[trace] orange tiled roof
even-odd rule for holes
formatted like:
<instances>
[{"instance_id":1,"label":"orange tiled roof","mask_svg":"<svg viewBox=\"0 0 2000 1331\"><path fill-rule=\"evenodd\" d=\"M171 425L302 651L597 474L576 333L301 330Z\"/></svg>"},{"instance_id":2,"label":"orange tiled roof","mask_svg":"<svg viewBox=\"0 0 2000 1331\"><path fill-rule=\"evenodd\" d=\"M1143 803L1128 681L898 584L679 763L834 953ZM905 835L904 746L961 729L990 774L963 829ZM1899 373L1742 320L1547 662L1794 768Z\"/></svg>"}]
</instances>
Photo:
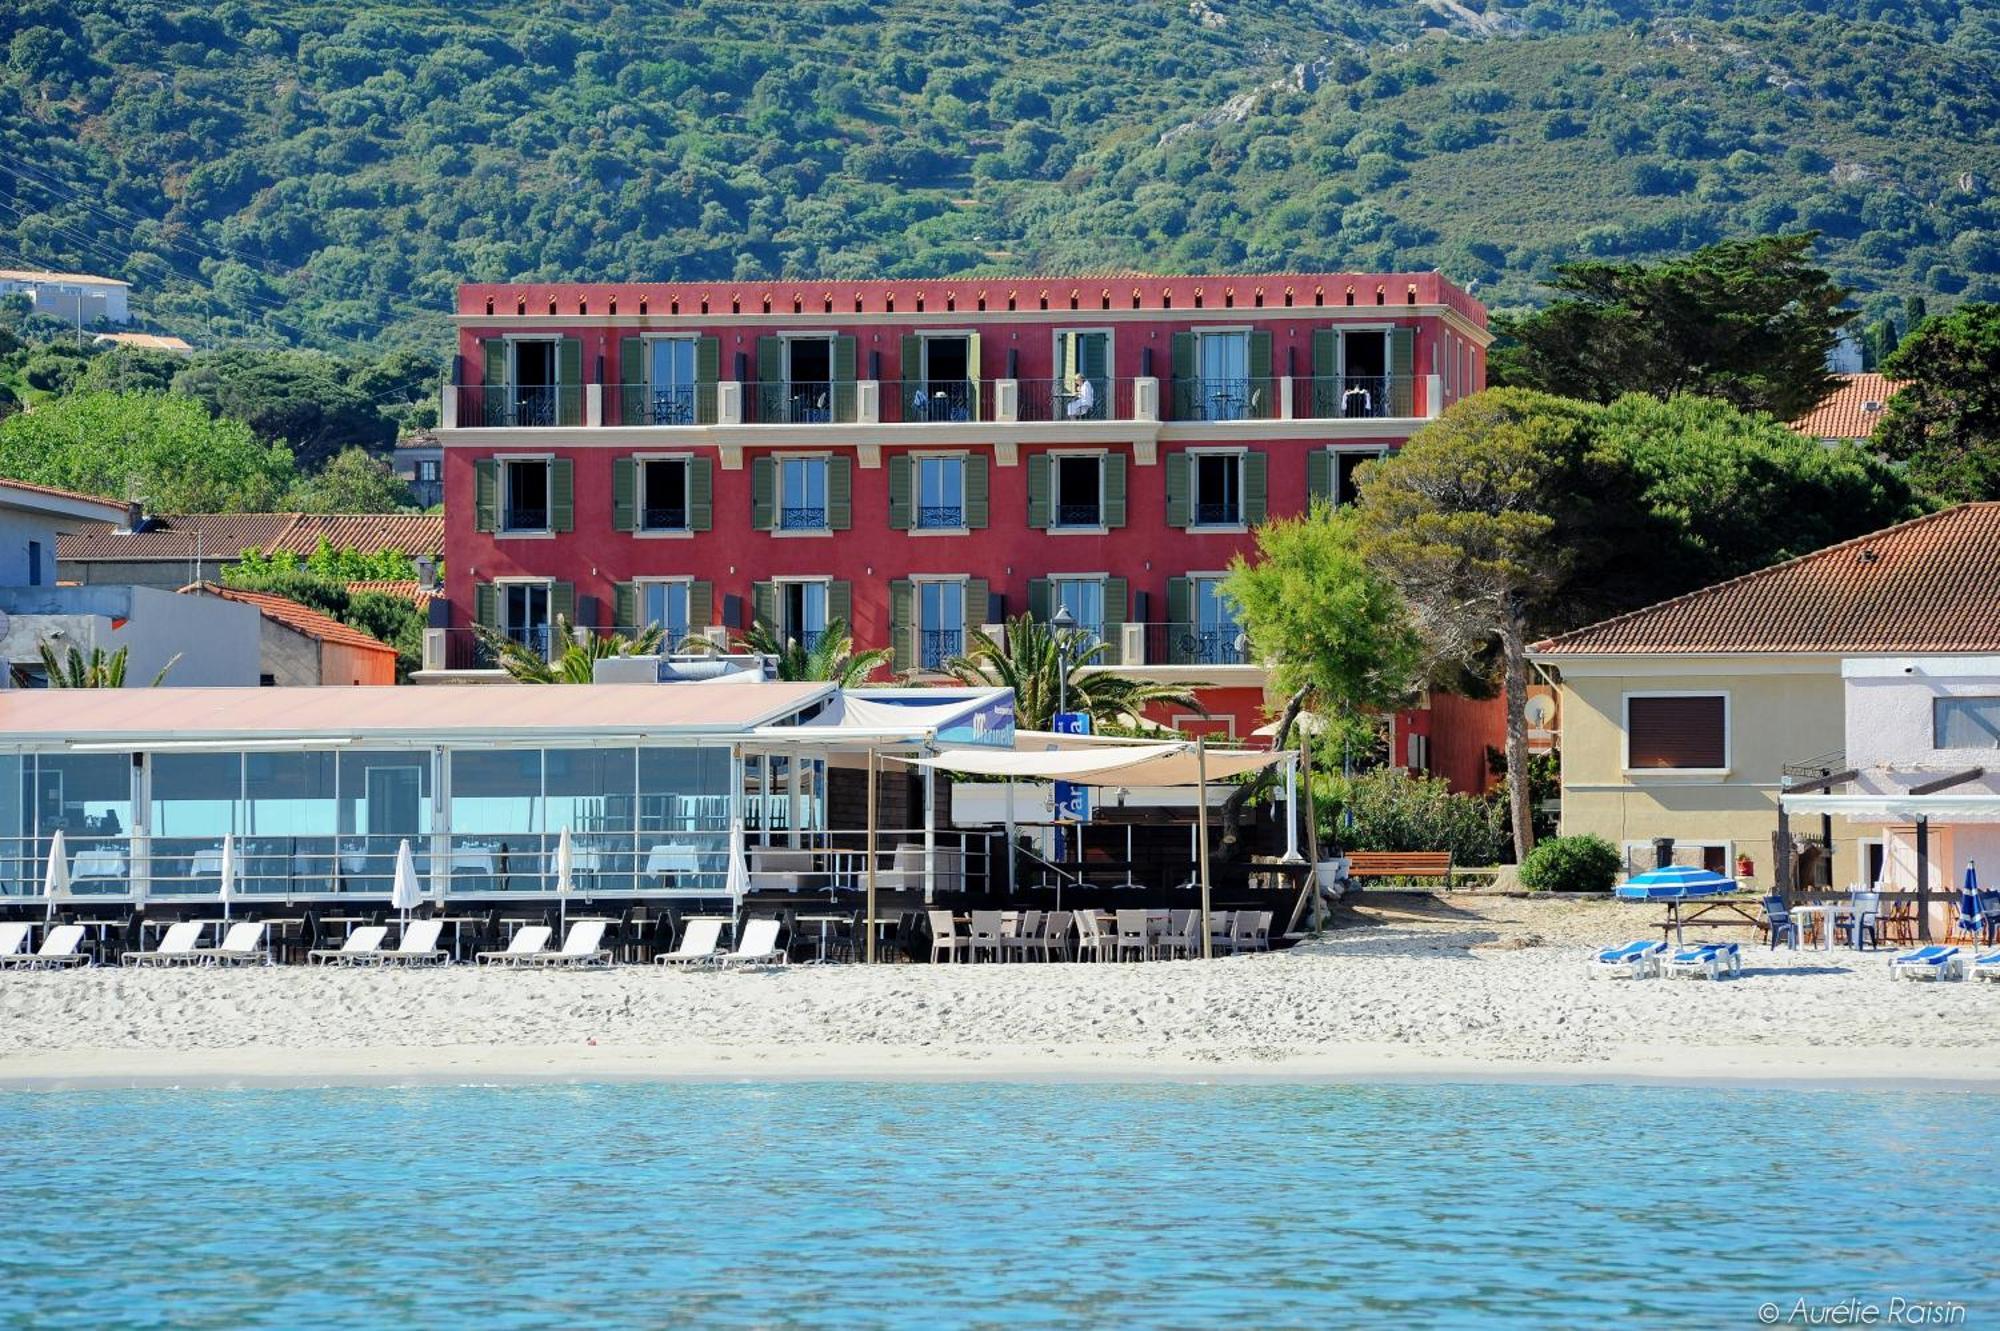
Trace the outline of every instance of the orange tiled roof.
<instances>
[{"instance_id":1,"label":"orange tiled roof","mask_svg":"<svg viewBox=\"0 0 2000 1331\"><path fill-rule=\"evenodd\" d=\"M420 612L426 610L434 598L435 592L423 590L419 583L413 580L354 580L345 584L349 593L368 592L379 593L409 600Z\"/></svg>"},{"instance_id":2,"label":"orange tiled roof","mask_svg":"<svg viewBox=\"0 0 2000 1331\"><path fill-rule=\"evenodd\" d=\"M267 555L281 550L301 555L313 553L323 536L333 548L348 547L371 552L394 549L412 555L441 555L444 541L444 518L437 514L387 514L228 513L154 516L151 529L133 533L112 528L59 535L57 553L60 560L190 560L200 554L234 557L247 548Z\"/></svg>"},{"instance_id":3,"label":"orange tiled roof","mask_svg":"<svg viewBox=\"0 0 2000 1331\"><path fill-rule=\"evenodd\" d=\"M1546 655L1979 653L2000 651L2000 501L1962 504L1535 644L1535 651Z\"/></svg>"},{"instance_id":4,"label":"orange tiled roof","mask_svg":"<svg viewBox=\"0 0 2000 1331\"><path fill-rule=\"evenodd\" d=\"M306 636L324 643L374 650L394 654L395 649L375 637L291 599L269 593L229 587L204 582L191 584L180 589L184 594L208 595L249 605L257 609L262 615Z\"/></svg>"},{"instance_id":5,"label":"orange tiled roof","mask_svg":"<svg viewBox=\"0 0 2000 1331\"><path fill-rule=\"evenodd\" d=\"M1867 440L1871 438L1887 403L1904 385L1906 381L1892 380L1881 374L1871 372L1838 376L1840 383L1814 409L1792 423L1791 429L1810 438Z\"/></svg>"}]
</instances>

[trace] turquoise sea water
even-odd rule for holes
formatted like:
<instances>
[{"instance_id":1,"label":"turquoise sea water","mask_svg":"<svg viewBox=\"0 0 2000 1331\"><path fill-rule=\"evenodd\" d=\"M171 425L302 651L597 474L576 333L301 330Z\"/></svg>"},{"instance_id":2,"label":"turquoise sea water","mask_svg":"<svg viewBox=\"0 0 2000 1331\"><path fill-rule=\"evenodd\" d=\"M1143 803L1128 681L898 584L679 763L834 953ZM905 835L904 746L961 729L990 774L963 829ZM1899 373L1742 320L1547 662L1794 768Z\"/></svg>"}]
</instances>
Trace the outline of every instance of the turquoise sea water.
<instances>
[{"instance_id":1,"label":"turquoise sea water","mask_svg":"<svg viewBox=\"0 0 2000 1331\"><path fill-rule=\"evenodd\" d=\"M0 1252L0 1327L1009 1326L1756 1326L1758 1305L1901 1297L1960 1301L1970 1327L2000 1322L2000 1193L1993 1188L2000 1096L1605 1087L793 1083L0 1093L0 1172L11 1219Z\"/></svg>"}]
</instances>

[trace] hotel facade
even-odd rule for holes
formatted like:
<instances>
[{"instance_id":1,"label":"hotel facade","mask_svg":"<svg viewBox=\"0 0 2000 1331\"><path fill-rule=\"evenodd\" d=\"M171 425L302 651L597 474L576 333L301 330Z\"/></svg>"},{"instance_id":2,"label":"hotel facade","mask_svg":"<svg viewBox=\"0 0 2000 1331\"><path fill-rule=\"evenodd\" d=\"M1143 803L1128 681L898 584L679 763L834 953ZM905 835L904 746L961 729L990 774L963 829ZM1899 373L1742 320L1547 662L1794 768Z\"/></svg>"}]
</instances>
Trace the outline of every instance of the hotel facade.
<instances>
[{"instance_id":1,"label":"hotel facade","mask_svg":"<svg viewBox=\"0 0 2000 1331\"><path fill-rule=\"evenodd\" d=\"M845 619L859 647L891 647L898 676L933 676L976 630L1021 614L1070 616L1107 645L1103 661L1131 674L1201 685L1212 731L1244 735L1261 723L1266 677L1216 588L1258 521L1304 510L1312 497L1351 499L1356 467L1396 448L1452 402L1483 387L1488 335L1483 307L1435 273L1420 274L464 285L457 300L458 358L441 409L447 577L427 662L442 676L486 666L473 624L543 647L557 618L596 632L662 624L671 639L733 636L760 620L802 641Z\"/></svg>"}]
</instances>

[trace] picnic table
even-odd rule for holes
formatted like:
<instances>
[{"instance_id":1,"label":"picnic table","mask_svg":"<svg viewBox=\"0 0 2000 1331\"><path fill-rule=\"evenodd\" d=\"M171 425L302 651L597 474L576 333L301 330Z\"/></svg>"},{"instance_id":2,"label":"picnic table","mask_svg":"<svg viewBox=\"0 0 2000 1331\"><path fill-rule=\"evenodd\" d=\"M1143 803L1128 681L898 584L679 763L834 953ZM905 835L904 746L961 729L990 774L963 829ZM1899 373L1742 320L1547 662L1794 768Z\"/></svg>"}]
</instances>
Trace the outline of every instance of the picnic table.
<instances>
[{"instance_id":1,"label":"picnic table","mask_svg":"<svg viewBox=\"0 0 2000 1331\"><path fill-rule=\"evenodd\" d=\"M1766 922L1760 911L1760 903L1737 900L1724 899L1707 901L1682 914L1677 926L1701 925L1712 928L1749 928L1754 930L1763 928ZM1671 911L1668 917L1660 923L1664 936L1677 928L1676 919Z\"/></svg>"}]
</instances>

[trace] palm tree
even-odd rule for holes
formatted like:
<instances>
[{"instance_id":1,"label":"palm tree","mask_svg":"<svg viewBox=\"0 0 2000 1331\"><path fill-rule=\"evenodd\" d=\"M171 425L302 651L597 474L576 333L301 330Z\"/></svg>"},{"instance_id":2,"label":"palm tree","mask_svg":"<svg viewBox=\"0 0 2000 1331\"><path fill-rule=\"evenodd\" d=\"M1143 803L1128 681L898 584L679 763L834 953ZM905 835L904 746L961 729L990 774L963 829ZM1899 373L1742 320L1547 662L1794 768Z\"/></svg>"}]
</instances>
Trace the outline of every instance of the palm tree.
<instances>
[{"instance_id":1,"label":"palm tree","mask_svg":"<svg viewBox=\"0 0 2000 1331\"><path fill-rule=\"evenodd\" d=\"M49 688L119 688L125 685L130 647L128 643L108 655L101 647L93 647L87 656L77 645L69 645L66 654L59 653L54 643L44 640L36 646ZM177 652L150 681L150 687L158 687L181 655Z\"/></svg>"},{"instance_id":2,"label":"palm tree","mask_svg":"<svg viewBox=\"0 0 2000 1331\"><path fill-rule=\"evenodd\" d=\"M973 631L970 651L947 662L945 671L962 682L982 686L1011 688L1015 694L1015 724L1024 729L1049 730L1065 690L1069 710L1087 713L1097 722L1133 724L1147 703L1164 703L1208 714L1192 691L1202 685L1163 685L1122 675L1096 665L1109 652L1109 644L1082 629L1055 630L1025 614L1006 623L1003 644L981 630Z\"/></svg>"},{"instance_id":3,"label":"palm tree","mask_svg":"<svg viewBox=\"0 0 2000 1331\"><path fill-rule=\"evenodd\" d=\"M778 680L833 682L844 688L860 687L876 670L890 663L893 654L885 648L856 653L846 620L830 619L809 646L792 637L781 640L776 630L759 618L737 643L739 649L774 658Z\"/></svg>"},{"instance_id":4,"label":"palm tree","mask_svg":"<svg viewBox=\"0 0 2000 1331\"><path fill-rule=\"evenodd\" d=\"M659 625L649 625L634 635L586 633L580 643L566 618L557 616L552 631L564 648L552 661L532 645L515 640L484 625L474 627L480 640L505 672L519 682L541 684L587 684L593 682L595 661L613 656L650 655L659 651L665 632Z\"/></svg>"}]
</instances>

